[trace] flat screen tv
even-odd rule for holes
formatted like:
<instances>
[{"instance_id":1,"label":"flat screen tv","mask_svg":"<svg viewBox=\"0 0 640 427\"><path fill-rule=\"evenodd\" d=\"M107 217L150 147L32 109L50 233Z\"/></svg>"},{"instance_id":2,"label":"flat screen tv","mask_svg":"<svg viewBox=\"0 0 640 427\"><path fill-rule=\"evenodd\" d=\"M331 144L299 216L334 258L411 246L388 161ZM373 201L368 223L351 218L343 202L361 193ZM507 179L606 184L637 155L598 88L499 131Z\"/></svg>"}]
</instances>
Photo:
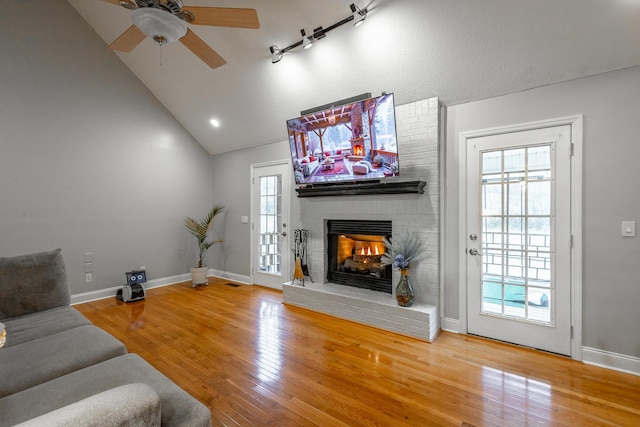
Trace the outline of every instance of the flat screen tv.
<instances>
[{"instance_id":1,"label":"flat screen tv","mask_svg":"<svg viewBox=\"0 0 640 427\"><path fill-rule=\"evenodd\" d=\"M296 184L328 184L382 179L399 174L398 149L396 133L394 94L384 94L379 97L375 97L331 107L327 109L307 114L287 121L288 136Z\"/></svg>"}]
</instances>

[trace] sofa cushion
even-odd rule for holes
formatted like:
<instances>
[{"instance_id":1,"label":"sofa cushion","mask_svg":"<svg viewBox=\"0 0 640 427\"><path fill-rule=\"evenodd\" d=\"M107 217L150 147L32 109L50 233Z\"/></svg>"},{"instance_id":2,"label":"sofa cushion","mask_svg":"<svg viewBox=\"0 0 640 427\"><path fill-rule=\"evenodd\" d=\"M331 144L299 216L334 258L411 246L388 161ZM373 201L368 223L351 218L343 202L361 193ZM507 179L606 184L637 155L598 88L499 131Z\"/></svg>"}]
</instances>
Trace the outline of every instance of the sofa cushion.
<instances>
[{"instance_id":1,"label":"sofa cushion","mask_svg":"<svg viewBox=\"0 0 640 427\"><path fill-rule=\"evenodd\" d=\"M160 399L157 393L147 385L138 383L125 385L108 390L19 424L15 427L115 427L138 426L153 427L161 425L161 416Z\"/></svg>"},{"instance_id":2,"label":"sofa cushion","mask_svg":"<svg viewBox=\"0 0 640 427\"><path fill-rule=\"evenodd\" d=\"M20 316L4 319L2 321L5 325L7 333L7 340L4 347L8 347L51 335L60 332L77 327L91 324L91 322L77 310L70 306L64 306Z\"/></svg>"},{"instance_id":3,"label":"sofa cushion","mask_svg":"<svg viewBox=\"0 0 640 427\"><path fill-rule=\"evenodd\" d=\"M70 304L70 297L67 285L64 261L60 249L50 251L5 258L0 258L0 319L8 318Z\"/></svg>"},{"instance_id":4,"label":"sofa cushion","mask_svg":"<svg viewBox=\"0 0 640 427\"><path fill-rule=\"evenodd\" d=\"M126 354L83 369L0 399L0 427L11 426L15 424L63 407L88 397L118 386L135 383L143 383L149 385L160 396L162 426L188 426L192 427L211 426L211 415L209 409L191 396L137 355L133 354Z\"/></svg>"},{"instance_id":5,"label":"sofa cushion","mask_svg":"<svg viewBox=\"0 0 640 427\"><path fill-rule=\"evenodd\" d=\"M15 393L78 370L126 353L126 348L122 343L101 329L92 325L88 325L72 329L3 349L0 354L0 397Z\"/></svg>"}]
</instances>

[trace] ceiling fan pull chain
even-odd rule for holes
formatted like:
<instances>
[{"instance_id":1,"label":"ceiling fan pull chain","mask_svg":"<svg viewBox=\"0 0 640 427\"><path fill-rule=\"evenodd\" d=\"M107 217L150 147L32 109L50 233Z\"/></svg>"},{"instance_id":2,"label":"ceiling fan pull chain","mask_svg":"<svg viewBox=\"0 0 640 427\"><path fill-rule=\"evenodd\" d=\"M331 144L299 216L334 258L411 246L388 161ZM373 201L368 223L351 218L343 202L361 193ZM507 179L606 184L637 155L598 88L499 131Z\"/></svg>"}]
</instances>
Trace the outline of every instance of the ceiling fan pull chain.
<instances>
[{"instance_id":1,"label":"ceiling fan pull chain","mask_svg":"<svg viewBox=\"0 0 640 427\"><path fill-rule=\"evenodd\" d=\"M160 50L159 55L160 59L159 61L161 68L163 65L163 53L162 44L159 44L159 48Z\"/></svg>"}]
</instances>

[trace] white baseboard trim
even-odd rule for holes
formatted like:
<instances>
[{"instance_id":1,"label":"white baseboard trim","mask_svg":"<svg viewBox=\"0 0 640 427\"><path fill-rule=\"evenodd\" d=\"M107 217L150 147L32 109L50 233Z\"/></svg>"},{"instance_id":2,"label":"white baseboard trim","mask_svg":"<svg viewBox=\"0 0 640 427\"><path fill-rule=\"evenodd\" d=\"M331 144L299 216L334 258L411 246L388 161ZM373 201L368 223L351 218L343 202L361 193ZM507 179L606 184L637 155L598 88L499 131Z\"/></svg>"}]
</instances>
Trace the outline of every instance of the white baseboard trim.
<instances>
[{"instance_id":1,"label":"white baseboard trim","mask_svg":"<svg viewBox=\"0 0 640 427\"><path fill-rule=\"evenodd\" d=\"M461 324L460 320L451 318L441 317L441 329L448 332L456 333L460 333L461 329Z\"/></svg>"},{"instance_id":2,"label":"white baseboard trim","mask_svg":"<svg viewBox=\"0 0 640 427\"><path fill-rule=\"evenodd\" d=\"M71 295L71 305L83 303L108 298L115 297L117 290L122 289L122 285L113 287L92 291ZM191 280L191 274L189 273L162 278L150 280L144 284L145 289L152 289L175 284Z\"/></svg>"},{"instance_id":3,"label":"white baseboard trim","mask_svg":"<svg viewBox=\"0 0 640 427\"><path fill-rule=\"evenodd\" d=\"M640 376L640 358L588 347L582 347L581 361L584 363L622 372ZM440 322L442 330L454 333L462 333L460 320L442 317Z\"/></svg>"},{"instance_id":4,"label":"white baseboard trim","mask_svg":"<svg viewBox=\"0 0 640 427\"><path fill-rule=\"evenodd\" d=\"M622 372L640 376L640 358L593 348L587 347L582 347L582 361L587 364L598 366Z\"/></svg>"},{"instance_id":5,"label":"white baseboard trim","mask_svg":"<svg viewBox=\"0 0 640 427\"><path fill-rule=\"evenodd\" d=\"M232 281L247 285L251 285L252 284L250 276L241 275L239 274L222 271L221 270L209 269L208 271L208 275L220 278L232 280Z\"/></svg>"},{"instance_id":6,"label":"white baseboard trim","mask_svg":"<svg viewBox=\"0 0 640 427\"><path fill-rule=\"evenodd\" d=\"M103 289L80 293L71 295L71 305L79 304L97 300L115 297L117 290L122 289L122 285ZM163 278L150 280L144 284L145 289L150 289L162 287L184 282L191 282L191 273L187 273ZM251 284L250 276L246 276L212 269L208 269L208 276L222 278L245 284Z\"/></svg>"},{"instance_id":7,"label":"white baseboard trim","mask_svg":"<svg viewBox=\"0 0 640 427\"><path fill-rule=\"evenodd\" d=\"M118 289L122 289L122 286L114 287L103 289L76 294L72 294L70 298L71 305L74 305L107 298L111 297L115 297L116 293Z\"/></svg>"}]
</instances>

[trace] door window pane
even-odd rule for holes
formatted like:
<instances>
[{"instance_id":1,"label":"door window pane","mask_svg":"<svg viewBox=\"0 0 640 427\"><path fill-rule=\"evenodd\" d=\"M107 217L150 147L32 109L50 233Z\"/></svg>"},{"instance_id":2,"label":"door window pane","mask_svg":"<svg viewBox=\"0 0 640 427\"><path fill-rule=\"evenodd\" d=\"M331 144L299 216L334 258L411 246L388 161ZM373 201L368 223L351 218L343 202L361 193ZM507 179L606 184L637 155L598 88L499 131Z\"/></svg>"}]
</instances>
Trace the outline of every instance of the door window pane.
<instances>
[{"instance_id":1,"label":"door window pane","mask_svg":"<svg viewBox=\"0 0 640 427\"><path fill-rule=\"evenodd\" d=\"M482 211L484 215L502 215L502 185L496 185L488 184L484 186L482 194L483 194L483 207Z\"/></svg>"},{"instance_id":2,"label":"door window pane","mask_svg":"<svg viewBox=\"0 0 640 427\"><path fill-rule=\"evenodd\" d=\"M529 215L542 215L549 216L551 212L551 202L550 198L551 190L551 181L539 181L537 182L530 182L528 185L528 211Z\"/></svg>"},{"instance_id":3,"label":"door window pane","mask_svg":"<svg viewBox=\"0 0 640 427\"><path fill-rule=\"evenodd\" d=\"M516 149L504 150L504 167L503 172L507 173L512 172L523 172L525 169L525 161L526 163L525 155L526 151L522 148Z\"/></svg>"}]
</instances>

